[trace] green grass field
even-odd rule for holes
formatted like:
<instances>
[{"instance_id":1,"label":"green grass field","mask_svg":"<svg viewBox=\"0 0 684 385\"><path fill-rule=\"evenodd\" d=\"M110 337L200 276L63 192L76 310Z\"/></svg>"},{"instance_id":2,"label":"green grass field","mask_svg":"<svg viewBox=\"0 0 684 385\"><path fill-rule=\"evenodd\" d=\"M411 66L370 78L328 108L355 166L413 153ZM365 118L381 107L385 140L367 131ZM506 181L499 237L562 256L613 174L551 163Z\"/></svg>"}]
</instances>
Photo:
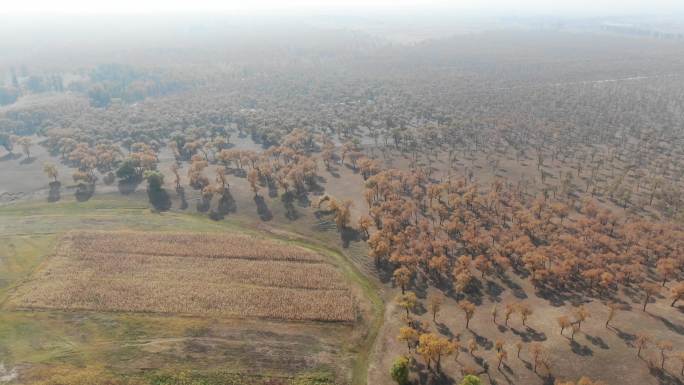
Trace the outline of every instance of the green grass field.
<instances>
[{"instance_id":1,"label":"green grass field","mask_svg":"<svg viewBox=\"0 0 684 385\"><path fill-rule=\"evenodd\" d=\"M146 384L224 384L259 383L308 384L343 383L364 384L372 344L382 321L383 305L374 284L363 275L335 245L340 243L336 233L315 232L309 224L272 221L266 226L253 217L234 214L219 222L213 221L200 214L174 212L154 213L144 200L116 195L97 195L87 202L61 202L57 203L29 202L0 206L0 305L0 355L6 367L18 369L21 383L38 383L47 378L58 379L50 383L92 383L89 377L108 378ZM78 229L219 232L243 232L286 240L328 256L352 284L362 301L362 321L352 325L186 317L151 314L48 311L10 311L3 306L9 292L26 280L52 250L61 233Z\"/></svg>"}]
</instances>

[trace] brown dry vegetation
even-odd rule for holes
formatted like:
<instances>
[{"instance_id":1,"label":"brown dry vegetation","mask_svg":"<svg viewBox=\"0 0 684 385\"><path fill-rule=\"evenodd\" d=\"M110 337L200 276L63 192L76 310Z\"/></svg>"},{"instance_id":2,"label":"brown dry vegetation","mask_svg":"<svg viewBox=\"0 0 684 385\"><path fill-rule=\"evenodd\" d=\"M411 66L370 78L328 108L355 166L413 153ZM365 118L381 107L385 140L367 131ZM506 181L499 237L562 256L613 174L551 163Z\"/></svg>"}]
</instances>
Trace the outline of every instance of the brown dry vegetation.
<instances>
[{"instance_id":1,"label":"brown dry vegetation","mask_svg":"<svg viewBox=\"0 0 684 385\"><path fill-rule=\"evenodd\" d=\"M209 85L187 79L190 90L129 105L116 103L106 108L88 106L86 102L15 108L2 113L7 163L31 154L15 135L38 133L44 147L76 171L72 179L87 192L114 183L116 170L120 189L135 188L148 172L163 171L183 210L196 199L198 210L217 220L235 212L235 198L249 189L261 221L274 219L268 204L279 198L290 222L300 219L297 209L315 202L317 218L334 226L348 245L370 252L367 270L398 286L384 297L391 303L393 293L408 291L390 314L369 383L389 383L388 368L397 354L412 353L412 377L422 383L449 382L468 372L486 373L490 383L539 383L588 375L604 380L612 369L624 384L680 383L675 353L681 350L684 265L682 115L682 45L680 41L626 40L598 34L487 34L426 42L411 48L393 48L357 61L333 54L323 65L304 68L294 64L252 72L258 65L248 64L218 78ZM354 318L352 299L332 267L315 254L249 238L129 233L112 235L80 234L63 245L31 282L19 288L10 301L12 306L166 312L348 321ZM442 308L424 313L433 295L444 298ZM401 326L412 329L411 339L396 341ZM607 317L608 305L620 304L620 312ZM653 341L637 333L649 329Z\"/></svg>"},{"instance_id":2,"label":"brown dry vegetation","mask_svg":"<svg viewBox=\"0 0 684 385\"><path fill-rule=\"evenodd\" d=\"M247 317L261 317L290 320L352 321L355 317L354 300L340 273L312 253L297 247L240 235L201 235L122 232L124 233L74 233L65 237L55 253L29 282L19 288L10 298L9 305L16 308L52 308L75 310L152 312Z\"/></svg>"},{"instance_id":3,"label":"brown dry vegetation","mask_svg":"<svg viewBox=\"0 0 684 385\"><path fill-rule=\"evenodd\" d=\"M160 256L164 255L215 258L228 258L258 260L276 260L306 262L324 262L321 256L305 249L268 241L244 235L169 233L123 232L111 233L93 233L79 233L67 236L64 243L72 252L80 254L107 253L151 255Z\"/></svg>"}]
</instances>

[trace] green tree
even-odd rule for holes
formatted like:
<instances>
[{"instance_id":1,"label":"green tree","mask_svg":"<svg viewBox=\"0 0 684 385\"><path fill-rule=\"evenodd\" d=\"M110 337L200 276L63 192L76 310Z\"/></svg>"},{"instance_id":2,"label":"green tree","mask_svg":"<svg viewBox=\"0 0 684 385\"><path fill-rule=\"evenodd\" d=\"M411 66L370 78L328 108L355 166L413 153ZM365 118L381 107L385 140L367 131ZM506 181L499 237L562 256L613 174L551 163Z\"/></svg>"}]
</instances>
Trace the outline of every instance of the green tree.
<instances>
[{"instance_id":1,"label":"green tree","mask_svg":"<svg viewBox=\"0 0 684 385\"><path fill-rule=\"evenodd\" d=\"M390 374L392 378L397 384L401 385L405 385L409 383L409 359L405 356L399 356L394 362L390 370Z\"/></svg>"},{"instance_id":2,"label":"green tree","mask_svg":"<svg viewBox=\"0 0 684 385\"><path fill-rule=\"evenodd\" d=\"M147 191L150 202L157 210L168 210L171 204L170 199L163 187L164 177L161 172L153 170L146 170L143 177L146 179L148 184Z\"/></svg>"},{"instance_id":3,"label":"green tree","mask_svg":"<svg viewBox=\"0 0 684 385\"><path fill-rule=\"evenodd\" d=\"M460 385L482 385L481 379L477 376L473 375L466 375L460 383Z\"/></svg>"},{"instance_id":4,"label":"green tree","mask_svg":"<svg viewBox=\"0 0 684 385\"><path fill-rule=\"evenodd\" d=\"M148 183L148 189L152 191L160 191L163 185L164 177L161 172L157 171L147 170L149 171L145 171L144 177Z\"/></svg>"},{"instance_id":5,"label":"green tree","mask_svg":"<svg viewBox=\"0 0 684 385\"><path fill-rule=\"evenodd\" d=\"M135 180L138 176L135 161L131 159L127 159L119 167L116 172L116 176L120 179L129 182Z\"/></svg>"}]
</instances>

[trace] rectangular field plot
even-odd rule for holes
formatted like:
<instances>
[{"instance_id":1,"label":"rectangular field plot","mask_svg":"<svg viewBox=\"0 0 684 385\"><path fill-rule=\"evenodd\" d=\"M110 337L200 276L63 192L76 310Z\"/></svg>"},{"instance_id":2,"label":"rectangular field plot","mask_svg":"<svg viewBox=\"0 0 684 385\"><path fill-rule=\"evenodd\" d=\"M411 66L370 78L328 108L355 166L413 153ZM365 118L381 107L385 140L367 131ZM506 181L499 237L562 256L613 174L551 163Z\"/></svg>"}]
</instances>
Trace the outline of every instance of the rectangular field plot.
<instances>
[{"instance_id":1,"label":"rectangular field plot","mask_svg":"<svg viewBox=\"0 0 684 385\"><path fill-rule=\"evenodd\" d=\"M8 305L15 308L44 308L78 310L150 312L243 317L260 317L291 320L349 321L356 319L353 297L341 273L321 256L303 248L244 235L128 232L82 232L69 234L62 239L55 252L28 282L19 287L10 297Z\"/></svg>"}]
</instances>

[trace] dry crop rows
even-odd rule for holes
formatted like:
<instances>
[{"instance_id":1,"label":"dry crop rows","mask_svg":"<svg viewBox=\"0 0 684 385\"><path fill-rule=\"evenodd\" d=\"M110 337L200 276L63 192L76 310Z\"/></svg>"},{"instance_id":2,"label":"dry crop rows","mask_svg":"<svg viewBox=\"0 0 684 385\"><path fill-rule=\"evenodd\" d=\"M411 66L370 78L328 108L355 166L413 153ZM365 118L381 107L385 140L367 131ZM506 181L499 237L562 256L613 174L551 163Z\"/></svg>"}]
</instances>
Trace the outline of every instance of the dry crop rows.
<instances>
[{"instance_id":1,"label":"dry crop rows","mask_svg":"<svg viewBox=\"0 0 684 385\"><path fill-rule=\"evenodd\" d=\"M32 280L19 288L10 299L9 305L20 308L48 308L173 313L254 317L300 320L353 321L355 317L353 298L340 273L319 256L302 248L241 235L202 235L163 233L94 233L75 233L64 237L56 252Z\"/></svg>"},{"instance_id":2,"label":"dry crop rows","mask_svg":"<svg viewBox=\"0 0 684 385\"><path fill-rule=\"evenodd\" d=\"M105 233L93 232L74 234L65 237L65 241L73 252L84 254L96 253L105 251L110 253L152 255L197 256L215 258L229 258L319 262L323 262L323 258L319 255L302 248L290 246L275 242L269 242L253 237L245 235L231 234L153 233L126 231L128 232Z\"/></svg>"}]
</instances>

